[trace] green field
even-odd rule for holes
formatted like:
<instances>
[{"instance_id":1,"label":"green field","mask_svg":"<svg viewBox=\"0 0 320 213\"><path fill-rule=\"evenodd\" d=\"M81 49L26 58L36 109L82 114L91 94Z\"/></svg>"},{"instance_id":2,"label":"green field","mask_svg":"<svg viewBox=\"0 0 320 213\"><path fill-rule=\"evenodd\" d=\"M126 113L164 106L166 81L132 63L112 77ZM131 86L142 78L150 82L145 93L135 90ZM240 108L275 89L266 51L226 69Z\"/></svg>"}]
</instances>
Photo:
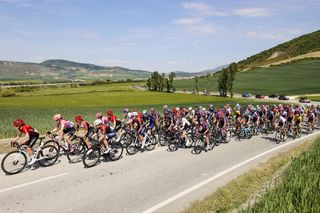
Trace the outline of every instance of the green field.
<instances>
[{"instance_id":1,"label":"green field","mask_svg":"<svg viewBox=\"0 0 320 213\"><path fill-rule=\"evenodd\" d=\"M313 94L320 93L320 59L314 59L312 60L305 60L284 65L265 68L254 69L249 71L238 73L234 85L234 90L236 93L249 92L253 94L260 93L267 95L274 93L279 94L293 95L306 94ZM178 90L194 90L194 79L188 80L177 80L173 83ZM217 91L217 75L214 75L210 81L210 91ZM208 88L208 79L200 79L199 84L200 91Z\"/></svg>"},{"instance_id":2,"label":"green field","mask_svg":"<svg viewBox=\"0 0 320 213\"><path fill-rule=\"evenodd\" d=\"M152 107L159 109L166 103L171 107L178 106L190 106L201 105L206 106L212 103L217 106L227 103L245 103L246 100L241 100L218 97L210 96L186 94L153 92L136 89L133 82L125 84L112 84L71 88L53 88L41 89L31 92L18 93L16 97L0 97L0 130L0 138L12 137L16 134L15 130L12 126L12 121L16 118L22 118L28 123L36 128L43 133L53 128L54 123L51 117L56 113L61 113L66 119L74 120L75 115L82 114L86 120L93 122L95 118L95 114L100 111L103 112L111 108L119 117L123 108L128 108L135 110L149 109Z\"/></svg>"},{"instance_id":3,"label":"green field","mask_svg":"<svg viewBox=\"0 0 320 213\"><path fill-rule=\"evenodd\" d=\"M313 101L319 101L320 103L320 96L308 96L307 98Z\"/></svg>"}]
</instances>

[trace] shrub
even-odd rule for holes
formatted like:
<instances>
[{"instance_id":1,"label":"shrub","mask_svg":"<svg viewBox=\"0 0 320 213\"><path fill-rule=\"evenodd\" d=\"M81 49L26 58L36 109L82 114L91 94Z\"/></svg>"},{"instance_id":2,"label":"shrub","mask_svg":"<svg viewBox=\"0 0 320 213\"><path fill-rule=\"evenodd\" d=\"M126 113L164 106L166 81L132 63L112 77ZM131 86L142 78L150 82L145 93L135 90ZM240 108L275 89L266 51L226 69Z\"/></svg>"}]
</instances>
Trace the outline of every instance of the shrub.
<instances>
[{"instance_id":1,"label":"shrub","mask_svg":"<svg viewBox=\"0 0 320 213\"><path fill-rule=\"evenodd\" d=\"M17 94L13 91L15 90L9 89L4 89L6 90L2 90L1 95L3 97L11 97L16 95Z\"/></svg>"}]
</instances>

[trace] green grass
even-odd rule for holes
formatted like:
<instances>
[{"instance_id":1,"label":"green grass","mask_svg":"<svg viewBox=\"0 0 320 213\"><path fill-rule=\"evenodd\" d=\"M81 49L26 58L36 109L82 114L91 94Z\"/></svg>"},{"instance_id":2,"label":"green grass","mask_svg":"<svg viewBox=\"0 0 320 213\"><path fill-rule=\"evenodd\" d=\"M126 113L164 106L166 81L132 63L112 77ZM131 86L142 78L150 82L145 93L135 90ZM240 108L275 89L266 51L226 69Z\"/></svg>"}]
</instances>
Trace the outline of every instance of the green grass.
<instances>
[{"instance_id":1,"label":"green grass","mask_svg":"<svg viewBox=\"0 0 320 213\"><path fill-rule=\"evenodd\" d=\"M190 106L201 105L206 106L212 103L216 105L222 105L228 102L232 104L236 102L245 104L247 100L241 100L210 96L172 93L152 92L134 89L134 83L127 84L113 84L72 88L68 87L62 88L53 88L41 89L31 92L26 92L18 93L16 97L0 97L0 138L15 137L16 131L12 125L12 121L17 118L21 118L37 129L42 133L52 129L54 125L52 117L55 113L61 113L67 119L73 120L77 114L82 114L87 121L94 122L96 112L105 112L109 109L113 109L118 116L122 115L121 111L125 108L129 107L131 109L138 110L149 109L153 107L160 109L165 103L171 107L178 106Z\"/></svg>"},{"instance_id":2,"label":"green grass","mask_svg":"<svg viewBox=\"0 0 320 213\"><path fill-rule=\"evenodd\" d=\"M250 71L239 73L236 75L236 79L234 85L234 91L237 93L241 93L246 91L254 94L258 93L262 93L266 95L269 95L273 93L290 95L309 94L313 94L320 93L320 88L319 84L320 80L320 60L316 59L305 60L284 65L276 66L265 68L254 69ZM178 90L194 90L194 80L177 80L173 83ZM210 80L210 91L217 91L217 74ZM205 79L200 79L199 84L200 91L201 90L207 89L208 81Z\"/></svg>"},{"instance_id":3,"label":"green grass","mask_svg":"<svg viewBox=\"0 0 320 213\"><path fill-rule=\"evenodd\" d=\"M320 96L308 96L307 98L313 101L320 101Z\"/></svg>"},{"instance_id":4,"label":"green grass","mask_svg":"<svg viewBox=\"0 0 320 213\"><path fill-rule=\"evenodd\" d=\"M232 212L235 210L243 208L243 204L246 204L248 200L250 200L252 195L262 190L265 186L276 174L290 163L294 157L298 156L304 151L309 149L315 143L313 139L312 141L308 141L278 155L273 157L266 162L249 171L233 180L225 186L220 188L215 192L204 199L200 201L195 202L190 208L183 211L187 213L208 212ZM291 211L287 211L284 209L281 211L276 211L269 209L269 211L264 211L261 208L259 212L293 212ZM282 194L282 198L286 198L286 194ZM301 172L298 168L296 171ZM272 198L270 201L275 199ZM318 144L320 141L318 139Z\"/></svg>"},{"instance_id":5,"label":"green grass","mask_svg":"<svg viewBox=\"0 0 320 213\"><path fill-rule=\"evenodd\" d=\"M298 157L294 159L292 163L285 172L283 180L277 187L265 194L262 198L253 208L249 209L249 212L320 212L320 191L319 193L320 185L319 171L320 167L320 141L319 139L315 145Z\"/></svg>"}]
</instances>

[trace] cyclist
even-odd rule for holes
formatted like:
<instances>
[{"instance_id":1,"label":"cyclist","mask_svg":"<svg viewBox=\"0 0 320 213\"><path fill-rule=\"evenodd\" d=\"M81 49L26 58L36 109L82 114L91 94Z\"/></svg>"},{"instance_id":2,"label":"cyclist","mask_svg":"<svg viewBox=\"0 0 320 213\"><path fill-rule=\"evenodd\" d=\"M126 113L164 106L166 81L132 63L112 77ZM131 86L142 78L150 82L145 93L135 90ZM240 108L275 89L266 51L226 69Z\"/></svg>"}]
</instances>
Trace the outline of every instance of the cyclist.
<instances>
[{"instance_id":1,"label":"cyclist","mask_svg":"<svg viewBox=\"0 0 320 213\"><path fill-rule=\"evenodd\" d=\"M297 131L300 131L302 122L302 118L299 110L296 110L295 113L294 120L293 118L294 122L294 127L297 128Z\"/></svg>"},{"instance_id":2,"label":"cyclist","mask_svg":"<svg viewBox=\"0 0 320 213\"><path fill-rule=\"evenodd\" d=\"M117 133L120 130L121 126L121 121L116 118L118 117L114 115L112 110L109 110L107 113L109 123L111 128L115 130Z\"/></svg>"},{"instance_id":3,"label":"cyclist","mask_svg":"<svg viewBox=\"0 0 320 213\"><path fill-rule=\"evenodd\" d=\"M99 119L98 119L94 121L95 131L94 135L92 136L98 139L100 143L102 143L105 148L105 150L103 154L106 154L110 152L110 147L109 143L110 139L114 138L116 136L116 132L108 125L104 124L101 123L103 122Z\"/></svg>"},{"instance_id":4,"label":"cyclist","mask_svg":"<svg viewBox=\"0 0 320 213\"><path fill-rule=\"evenodd\" d=\"M153 132L155 130L156 122L155 118L150 114L147 113L147 110L143 110L143 122L147 125L145 126L149 129L148 132L150 131Z\"/></svg>"},{"instance_id":5,"label":"cyclist","mask_svg":"<svg viewBox=\"0 0 320 213\"><path fill-rule=\"evenodd\" d=\"M286 122L286 118L282 115L280 115L279 118L278 126L280 130L283 130L285 135L284 140L286 140L287 130L285 127Z\"/></svg>"},{"instance_id":6,"label":"cyclist","mask_svg":"<svg viewBox=\"0 0 320 213\"><path fill-rule=\"evenodd\" d=\"M198 133L203 134L205 137L206 148L205 149L207 152L210 148L209 141L210 131L209 133L209 128L208 124L202 116L199 120L200 121L198 129Z\"/></svg>"},{"instance_id":7,"label":"cyclist","mask_svg":"<svg viewBox=\"0 0 320 213\"><path fill-rule=\"evenodd\" d=\"M103 115L101 112L97 112L99 113L96 113L96 119L100 119L102 122L102 124L108 124L109 120L108 122L108 117L104 116Z\"/></svg>"},{"instance_id":8,"label":"cyclist","mask_svg":"<svg viewBox=\"0 0 320 213\"><path fill-rule=\"evenodd\" d=\"M18 129L20 133L12 142L13 143L17 143L17 141L23 136L21 135L25 135L25 139L21 143L20 141L19 146L23 145L27 145L27 151L31 157L31 159L28 165L31 165L35 163L36 162L36 158L33 154L33 150L32 148L39 137L39 134L36 129L35 129L31 126L27 125L22 119L16 119L15 121L14 119L13 125Z\"/></svg>"},{"instance_id":9,"label":"cyclist","mask_svg":"<svg viewBox=\"0 0 320 213\"><path fill-rule=\"evenodd\" d=\"M94 129L93 126L92 126L86 121L84 121L82 116L81 115L77 115L75 118L76 124L77 122L76 130L78 133L80 128L84 129L84 134L83 132L84 138L84 140L88 148L92 147L91 146L90 139L90 137L91 139L94 133Z\"/></svg>"},{"instance_id":10,"label":"cyclist","mask_svg":"<svg viewBox=\"0 0 320 213\"><path fill-rule=\"evenodd\" d=\"M70 151L72 152L73 150L71 139L71 138L76 131L74 123L70 121L63 119L62 115L60 114L56 114L53 116L53 120L56 122L56 126L52 131L51 129L51 133L54 132L56 132L56 134L61 136L61 139L65 139L71 149Z\"/></svg>"},{"instance_id":11,"label":"cyclist","mask_svg":"<svg viewBox=\"0 0 320 213\"><path fill-rule=\"evenodd\" d=\"M190 126L190 122L186 119L184 115L179 115L181 116L177 116L179 120L178 121L178 125L180 132L181 130L181 134L180 136L183 141L185 141L185 144L187 147L190 146L190 142L187 136L187 132L188 132Z\"/></svg>"}]
</instances>

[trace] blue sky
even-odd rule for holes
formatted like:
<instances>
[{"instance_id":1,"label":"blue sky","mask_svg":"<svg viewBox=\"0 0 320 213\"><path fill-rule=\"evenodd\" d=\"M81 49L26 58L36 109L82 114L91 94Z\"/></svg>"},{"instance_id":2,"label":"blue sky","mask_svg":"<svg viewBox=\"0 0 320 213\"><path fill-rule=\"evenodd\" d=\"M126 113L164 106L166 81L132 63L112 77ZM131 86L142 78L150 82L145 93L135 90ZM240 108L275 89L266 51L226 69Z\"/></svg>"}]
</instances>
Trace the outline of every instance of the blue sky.
<instances>
[{"instance_id":1,"label":"blue sky","mask_svg":"<svg viewBox=\"0 0 320 213\"><path fill-rule=\"evenodd\" d=\"M186 71L200 71L243 59L249 56L306 33L319 30L320 10L320 0L271 0L267 1L253 0L224 0L200 1L156 0L0 0L0 60L39 62L49 59L64 59L110 66L120 66L144 70L166 72L179 70Z\"/></svg>"}]
</instances>

